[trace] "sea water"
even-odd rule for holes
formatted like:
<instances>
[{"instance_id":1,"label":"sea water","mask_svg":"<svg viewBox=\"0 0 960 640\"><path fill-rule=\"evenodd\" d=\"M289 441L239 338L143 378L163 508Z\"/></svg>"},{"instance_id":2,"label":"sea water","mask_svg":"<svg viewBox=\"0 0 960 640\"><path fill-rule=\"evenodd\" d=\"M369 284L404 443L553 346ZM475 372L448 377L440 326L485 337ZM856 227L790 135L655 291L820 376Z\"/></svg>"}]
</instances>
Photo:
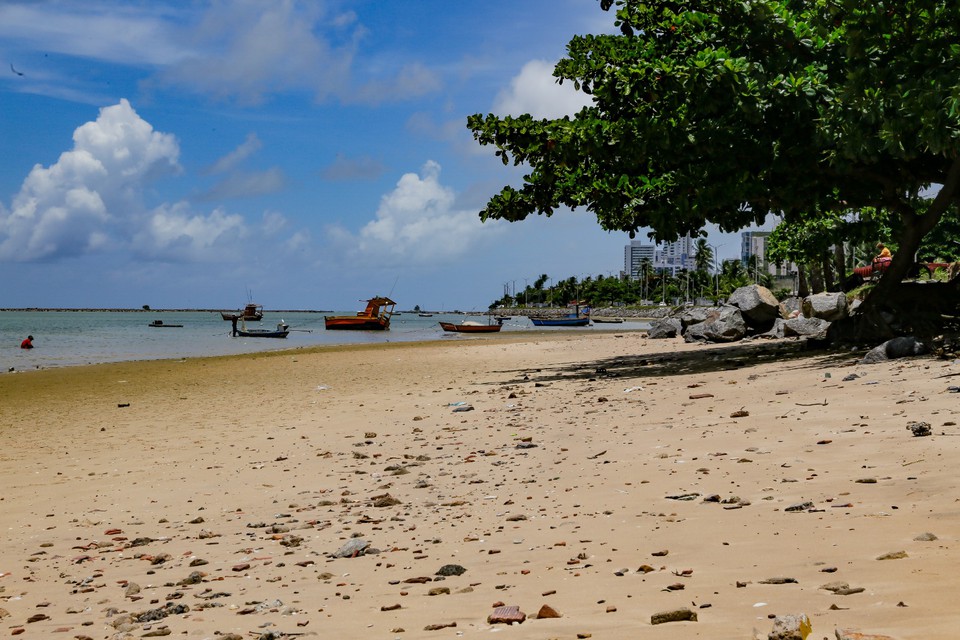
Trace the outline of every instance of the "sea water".
<instances>
[{"instance_id":1,"label":"sea water","mask_svg":"<svg viewBox=\"0 0 960 640\"><path fill-rule=\"evenodd\" d=\"M468 339L477 339L485 336L444 333L438 322L485 321L485 317L466 317L461 314L436 313L431 317L421 317L415 313L394 314L389 331L325 331L323 315L353 315L355 311L337 312L265 312L262 322L246 322L247 328L273 329L281 322L289 325L290 333L286 339L230 337L231 323L223 320L218 312L197 311L0 311L0 372L124 361L183 358L235 354L326 345ZM604 324L581 328L534 328L527 318L518 316L505 322L501 332L529 330L546 331L617 331L645 329L650 325L644 321L626 321L622 324ZM34 350L23 350L18 347L27 334L34 336ZM179 324L184 326L159 328L148 326L157 319L165 325Z\"/></svg>"}]
</instances>

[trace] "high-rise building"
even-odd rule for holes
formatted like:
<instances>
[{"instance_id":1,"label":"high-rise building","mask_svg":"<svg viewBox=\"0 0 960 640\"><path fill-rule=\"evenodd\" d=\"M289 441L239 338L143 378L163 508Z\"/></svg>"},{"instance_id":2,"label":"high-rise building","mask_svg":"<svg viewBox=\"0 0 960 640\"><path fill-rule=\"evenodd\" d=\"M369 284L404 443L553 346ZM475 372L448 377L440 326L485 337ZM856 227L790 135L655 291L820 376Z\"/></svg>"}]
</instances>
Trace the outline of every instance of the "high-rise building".
<instances>
[{"instance_id":1,"label":"high-rise building","mask_svg":"<svg viewBox=\"0 0 960 640\"><path fill-rule=\"evenodd\" d=\"M674 275L681 271L693 271L695 267L695 251L694 242L692 237L689 233L673 242L665 243L661 252L660 267L671 272Z\"/></svg>"},{"instance_id":2,"label":"high-rise building","mask_svg":"<svg viewBox=\"0 0 960 640\"><path fill-rule=\"evenodd\" d=\"M653 269L656 261L656 246L653 244L645 244L640 241L632 241L625 247L624 258L624 272L627 278L635 280L641 276L641 266L645 259L648 261Z\"/></svg>"},{"instance_id":3,"label":"high-rise building","mask_svg":"<svg viewBox=\"0 0 960 640\"><path fill-rule=\"evenodd\" d=\"M632 241L625 247L624 270L627 278L636 279L640 277L641 265L645 259L649 261L651 270L660 273L669 273L673 275L683 271L692 271L695 267L695 245L692 237L688 234L675 242L665 243L660 245L652 244L645 244L640 241Z\"/></svg>"}]
</instances>

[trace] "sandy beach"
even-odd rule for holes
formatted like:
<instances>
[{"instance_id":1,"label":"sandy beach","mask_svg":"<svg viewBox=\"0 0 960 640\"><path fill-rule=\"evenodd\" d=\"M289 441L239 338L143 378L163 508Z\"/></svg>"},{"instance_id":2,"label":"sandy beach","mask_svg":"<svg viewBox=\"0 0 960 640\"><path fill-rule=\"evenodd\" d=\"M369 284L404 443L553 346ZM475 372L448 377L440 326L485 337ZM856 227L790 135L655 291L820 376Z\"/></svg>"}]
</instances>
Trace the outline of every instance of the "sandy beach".
<instances>
[{"instance_id":1,"label":"sandy beach","mask_svg":"<svg viewBox=\"0 0 960 640\"><path fill-rule=\"evenodd\" d=\"M701 346L626 332L593 335L529 334L428 343L326 348L234 357L98 365L0 375L0 633L28 638L133 638L166 636L230 639L298 637L387 639L483 637L525 638L766 638L776 615L807 614L817 640L843 628L900 639L957 638L960 518L955 463L960 453L959 396L948 388L960 383L960 364L926 357L859 366L857 355L810 353L793 341ZM652 626L651 616L685 607L698 619ZM487 617L514 605L528 617L522 624L490 623ZM913 422L929 422L933 435L916 438L907 426ZM537 617L545 604L561 617Z\"/></svg>"}]
</instances>

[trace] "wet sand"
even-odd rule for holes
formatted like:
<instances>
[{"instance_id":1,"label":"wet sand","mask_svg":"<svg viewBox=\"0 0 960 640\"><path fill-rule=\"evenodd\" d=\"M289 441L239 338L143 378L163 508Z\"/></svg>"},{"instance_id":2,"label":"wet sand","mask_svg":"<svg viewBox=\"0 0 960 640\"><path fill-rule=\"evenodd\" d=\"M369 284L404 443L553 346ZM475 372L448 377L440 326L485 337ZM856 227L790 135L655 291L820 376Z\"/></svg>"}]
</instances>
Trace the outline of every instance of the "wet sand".
<instances>
[{"instance_id":1,"label":"wet sand","mask_svg":"<svg viewBox=\"0 0 960 640\"><path fill-rule=\"evenodd\" d=\"M707 346L649 340L640 333L565 336L560 332L367 347L326 348L237 357L115 364L0 375L0 634L37 638L136 638L169 635L193 638L456 638L500 633L509 638L766 638L774 615L805 613L813 624L812 638L833 638L838 627L904 639L956 638L960 516L955 468L960 446L956 385L960 364L924 357L865 367L852 355L806 353L793 341ZM512 626L487 622L496 605L518 606L528 620ZM686 607L699 619L651 626L651 615ZM908 423L929 422L933 435L914 438ZM351 540L366 553L332 559ZM542 605L553 607L562 617L537 619ZM437 576L446 564L466 569L459 575Z\"/></svg>"}]
</instances>

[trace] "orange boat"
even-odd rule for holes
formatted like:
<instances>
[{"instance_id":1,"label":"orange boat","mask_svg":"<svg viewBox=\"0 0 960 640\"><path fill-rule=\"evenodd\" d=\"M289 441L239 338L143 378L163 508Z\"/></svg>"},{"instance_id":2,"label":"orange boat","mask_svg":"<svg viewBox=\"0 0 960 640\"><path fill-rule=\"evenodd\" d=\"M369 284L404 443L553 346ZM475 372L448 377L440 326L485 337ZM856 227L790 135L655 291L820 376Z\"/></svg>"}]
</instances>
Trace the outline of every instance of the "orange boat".
<instances>
[{"instance_id":1,"label":"orange boat","mask_svg":"<svg viewBox=\"0 0 960 640\"><path fill-rule=\"evenodd\" d=\"M325 326L327 330L388 330L390 323L390 318L393 313L396 303L387 297L375 297L368 300L364 310L352 316L325 316Z\"/></svg>"}]
</instances>

